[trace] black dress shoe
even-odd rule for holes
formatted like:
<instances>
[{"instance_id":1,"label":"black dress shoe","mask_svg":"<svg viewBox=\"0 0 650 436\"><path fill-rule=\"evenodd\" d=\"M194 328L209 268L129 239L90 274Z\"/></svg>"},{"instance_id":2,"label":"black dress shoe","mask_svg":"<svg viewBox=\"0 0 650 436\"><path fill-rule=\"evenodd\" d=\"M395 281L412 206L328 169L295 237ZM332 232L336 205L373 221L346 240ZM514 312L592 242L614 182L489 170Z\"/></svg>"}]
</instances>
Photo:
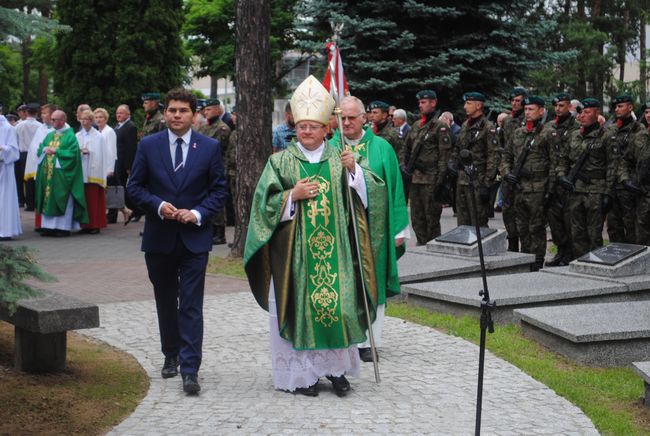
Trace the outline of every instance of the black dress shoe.
<instances>
[{"instance_id":1,"label":"black dress shoe","mask_svg":"<svg viewBox=\"0 0 650 436\"><path fill-rule=\"evenodd\" d=\"M10 237L0 237L0 241L12 241L12 238Z\"/></svg>"},{"instance_id":2,"label":"black dress shoe","mask_svg":"<svg viewBox=\"0 0 650 436\"><path fill-rule=\"evenodd\" d=\"M342 397L346 395L350 391L351 387L349 381L342 375L337 377L331 376L326 376L332 383L333 388L337 396Z\"/></svg>"},{"instance_id":3,"label":"black dress shoe","mask_svg":"<svg viewBox=\"0 0 650 436\"><path fill-rule=\"evenodd\" d=\"M314 397L318 396L318 391L317 387L318 383L317 381L316 383L306 388L297 388L292 392L295 394L299 394L307 396Z\"/></svg>"},{"instance_id":4,"label":"black dress shoe","mask_svg":"<svg viewBox=\"0 0 650 436\"><path fill-rule=\"evenodd\" d=\"M197 395L200 390L200 386L197 379L197 375L193 374L182 374L183 384L183 391L189 395Z\"/></svg>"},{"instance_id":5,"label":"black dress shoe","mask_svg":"<svg viewBox=\"0 0 650 436\"><path fill-rule=\"evenodd\" d=\"M177 376L178 374L179 359L177 355L173 357L166 357L164 363L161 373L162 378L169 378Z\"/></svg>"},{"instance_id":6,"label":"black dress shoe","mask_svg":"<svg viewBox=\"0 0 650 436\"><path fill-rule=\"evenodd\" d=\"M359 348L359 351L360 359L365 362L371 362L373 361L372 354L372 349L370 348ZM379 361L379 357L377 353L377 361Z\"/></svg>"}]
</instances>

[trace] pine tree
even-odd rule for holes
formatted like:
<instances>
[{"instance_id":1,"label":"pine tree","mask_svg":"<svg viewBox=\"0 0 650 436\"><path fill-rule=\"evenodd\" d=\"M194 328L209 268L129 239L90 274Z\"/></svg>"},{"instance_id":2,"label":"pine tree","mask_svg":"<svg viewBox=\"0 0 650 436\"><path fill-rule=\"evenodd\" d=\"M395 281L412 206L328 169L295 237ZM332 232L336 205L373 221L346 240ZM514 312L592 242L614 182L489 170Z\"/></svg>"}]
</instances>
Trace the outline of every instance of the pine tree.
<instances>
[{"instance_id":1,"label":"pine tree","mask_svg":"<svg viewBox=\"0 0 650 436\"><path fill-rule=\"evenodd\" d=\"M188 61L180 40L180 29L183 21L182 0L94 0L86 2L71 0L59 0L57 10L61 22L70 25L74 30L57 38L57 48L55 53L54 82L55 93L61 96L65 109L71 109L81 103L111 107L124 103L130 104L132 108L141 106L140 97L143 92L165 92L174 87L181 85L185 77L182 72Z\"/></svg>"},{"instance_id":2,"label":"pine tree","mask_svg":"<svg viewBox=\"0 0 650 436\"><path fill-rule=\"evenodd\" d=\"M503 99L513 85L525 84L531 71L572 58L572 53L556 53L541 49L547 36L555 30L557 24L552 20L539 18L533 0L453 2L443 1L428 2L412 0L399 2L314 0L305 2L300 13L305 17L312 17L300 43L303 49L323 48L323 36L328 34L329 21L344 23L340 48L351 92L366 101L379 99L411 109L416 106L415 93L422 89L436 89L442 107L460 107L462 93L470 90L482 92L494 99Z\"/></svg>"},{"instance_id":3,"label":"pine tree","mask_svg":"<svg viewBox=\"0 0 650 436\"><path fill-rule=\"evenodd\" d=\"M52 276L46 273L37 265L32 251L27 247L23 246L15 247L11 247L4 245L0 245L0 305L6 306L11 314L15 311L18 300L38 296L41 292L22 282L26 279L31 278L35 278L42 281L51 281L56 280Z\"/></svg>"}]
</instances>

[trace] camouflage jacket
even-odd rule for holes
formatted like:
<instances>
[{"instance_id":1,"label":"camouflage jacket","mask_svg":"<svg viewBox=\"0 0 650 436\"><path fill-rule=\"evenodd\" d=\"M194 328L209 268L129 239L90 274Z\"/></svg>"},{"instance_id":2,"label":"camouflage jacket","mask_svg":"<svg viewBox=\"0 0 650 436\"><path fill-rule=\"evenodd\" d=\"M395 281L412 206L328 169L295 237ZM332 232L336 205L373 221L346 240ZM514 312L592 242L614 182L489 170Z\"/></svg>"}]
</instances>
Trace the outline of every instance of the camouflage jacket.
<instances>
[{"instance_id":1,"label":"camouflage jacket","mask_svg":"<svg viewBox=\"0 0 650 436\"><path fill-rule=\"evenodd\" d=\"M633 155L628 153L632 147L635 150L640 150L648 146L648 130L640 123L633 120L620 128L618 128L615 124L610 127L606 133L609 143L615 157L616 176L615 185L615 189L624 189L622 183L625 179L633 178L633 175L625 174L623 172L624 161L634 161Z\"/></svg>"},{"instance_id":2,"label":"camouflage jacket","mask_svg":"<svg viewBox=\"0 0 650 436\"><path fill-rule=\"evenodd\" d=\"M391 124L390 122L386 122L377 132L376 135L384 139L391 145L395 152L396 156L399 156L403 147L403 141L400 139L399 134Z\"/></svg>"},{"instance_id":3,"label":"camouflage jacket","mask_svg":"<svg viewBox=\"0 0 650 436\"><path fill-rule=\"evenodd\" d=\"M555 179L551 156L552 152L554 129L546 125L539 125L529 132L526 126L516 129L509 146L504 147L502 168L505 174L519 171L519 184L516 191L525 192L545 192L549 189L553 189ZM523 161L526 146L530 149Z\"/></svg>"},{"instance_id":4,"label":"camouflage jacket","mask_svg":"<svg viewBox=\"0 0 650 436\"><path fill-rule=\"evenodd\" d=\"M565 119L558 123L558 120L554 120L550 121L546 124L547 128L551 129L551 161L554 171L559 166L563 150L567 147L571 137L572 131L579 130L580 125L573 115L569 115Z\"/></svg>"},{"instance_id":5,"label":"camouflage jacket","mask_svg":"<svg viewBox=\"0 0 650 436\"><path fill-rule=\"evenodd\" d=\"M505 149L510 146L512 141L514 138L514 134L517 129L525 125L524 114L523 110L519 111L514 118L513 115L509 115L504 119L503 126L500 133L500 145ZM504 173L503 168L500 168L503 175Z\"/></svg>"},{"instance_id":6,"label":"camouflage jacket","mask_svg":"<svg viewBox=\"0 0 650 436\"><path fill-rule=\"evenodd\" d=\"M478 181L481 186L488 187L493 183L496 177L502 154L502 149L496 129L492 123L484 116L481 117L470 125L468 119L463 123L456 146L454 147L451 159L457 168L460 168L460 161L459 156L461 150L466 149L471 151L474 165L477 169L478 173ZM469 185L469 179L467 175L464 171L459 171L458 182L459 185Z\"/></svg>"},{"instance_id":7,"label":"camouflage jacket","mask_svg":"<svg viewBox=\"0 0 650 436\"><path fill-rule=\"evenodd\" d=\"M158 109L154 113L145 113L145 120L142 128L138 135L140 139L145 136L158 132L166 128L165 120L162 114Z\"/></svg>"},{"instance_id":8,"label":"camouflage jacket","mask_svg":"<svg viewBox=\"0 0 650 436\"><path fill-rule=\"evenodd\" d=\"M212 122L212 124L207 123L198 129L198 133L199 133L212 138L218 140L220 144L222 156L225 157L228 146L228 141L231 131L229 127L220 119L216 118L216 122Z\"/></svg>"},{"instance_id":9,"label":"camouflage jacket","mask_svg":"<svg viewBox=\"0 0 650 436\"><path fill-rule=\"evenodd\" d=\"M578 170L576 166L584 153L588 153L583 165L573 181L576 193L598 193L611 195L616 177L616 159L612 148L608 143L608 139L604 128L599 127L585 134L578 130L573 131L567 146L563 151L559 166L556 170L558 177L569 176L570 172Z\"/></svg>"},{"instance_id":10,"label":"camouflage jacket","mask_svg":"<svg viewBox=\"0 0 650 436\"><path fill-rule=\"evenodd\" d=\"M434 116L421 127L419 120L412 124L410 132L407 136L400 161L404 166L408 166L412 156L416 151L419 142L423 142L415 159L412 169L412 183L417 184L432 184L438 186L443 184L446 167L448 158L451 152L453 142L450 128L444 123L440 121Z\"/></svg>"},{"instance_id":11,"label":"camouflage jacket","mask_svg":"<svg viewBox=\"0 0 650 436\"><path fill-rule=\"evenodd\" d=\"M224 165L226 173L231 178L236 176L237 143L238 136L236 130L229 135L228 142L224 159Z\"/></svg>"},{"instance_id":12,"label":"camouflage jacket","mask_svg":"<svg viewBox=\"0 0 650 436\"><path fill-rule=\"evenodd\" d=\"M644 125L639 123L634 123L639 125L640 128L633 127L634 131L633 140L629 141L625 150L620 157L617 164L617 181L621 183L626 180L631 180L644 190L646 196L650 195L650 134Z\"/></svg>"}]
</instances>

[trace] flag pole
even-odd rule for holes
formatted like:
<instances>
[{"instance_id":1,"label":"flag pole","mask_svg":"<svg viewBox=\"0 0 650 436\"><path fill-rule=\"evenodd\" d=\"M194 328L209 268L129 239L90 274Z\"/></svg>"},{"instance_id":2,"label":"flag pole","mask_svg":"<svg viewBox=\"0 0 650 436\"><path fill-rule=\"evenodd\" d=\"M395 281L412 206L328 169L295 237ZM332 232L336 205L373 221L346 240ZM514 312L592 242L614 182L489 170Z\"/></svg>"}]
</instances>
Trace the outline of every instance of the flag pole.
<instances>
[{"instance_id":1,"label":"flag pole","mask_svg":"<svg viewBox=\"0 0 650 436\"><path fill-rule=\"evenodd\" d=\"M352 224L359 271L361 278L361 283L363 291L363 299L368 331L376 383L379 384L381 380L379 371L378 358L372 327L372 322L369 310L368 295L364 273L356 214L351 187L347 183L347 197L352 219ZM343 150L349 150L344 137L342 129L342 112L340 106L339 89L335 75L339 72L336 66L338 62L338 56L336 56L336 50L338 50L338 42L340 33L343 27L343 23L337 24L330 22L333 32L333 46L329 49L334 52L329 62L330 80L330 92L333 96L336 104L334 111L340 132L341 146ZM349 180L350 171L346 169ZM342 80L340 85L343 86Z\"/></svg>"}]
</instances>

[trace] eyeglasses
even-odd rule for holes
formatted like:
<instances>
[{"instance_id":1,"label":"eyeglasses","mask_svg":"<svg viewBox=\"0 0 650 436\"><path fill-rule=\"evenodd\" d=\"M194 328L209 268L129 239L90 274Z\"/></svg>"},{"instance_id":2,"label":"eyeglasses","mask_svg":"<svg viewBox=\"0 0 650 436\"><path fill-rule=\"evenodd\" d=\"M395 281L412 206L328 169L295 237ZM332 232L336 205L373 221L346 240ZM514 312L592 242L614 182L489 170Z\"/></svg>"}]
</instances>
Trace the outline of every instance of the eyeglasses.
<instances>
[{"instance_id":1,"label":"eyeglasses","mask_svg":"<svg viewBox=\"0 0 650 436\"><path fill-rule=\"evenodd\" d=\"M319 125L309 125L301 124L296 126L298 130L303 131L316 131L324 127L325 126Z\"/></svg>"},{"instance_id":2,"label":"eyeglasses","mask_svg":"<svg viewBox=\"0 0 650 436\"><path fill-rule=\"evenodd\" d=\"M354 116L342 116L341 118L342 122L350 122L354 121L364 114L362 113L359 114Z\"/></svg>"}]
</instances>

